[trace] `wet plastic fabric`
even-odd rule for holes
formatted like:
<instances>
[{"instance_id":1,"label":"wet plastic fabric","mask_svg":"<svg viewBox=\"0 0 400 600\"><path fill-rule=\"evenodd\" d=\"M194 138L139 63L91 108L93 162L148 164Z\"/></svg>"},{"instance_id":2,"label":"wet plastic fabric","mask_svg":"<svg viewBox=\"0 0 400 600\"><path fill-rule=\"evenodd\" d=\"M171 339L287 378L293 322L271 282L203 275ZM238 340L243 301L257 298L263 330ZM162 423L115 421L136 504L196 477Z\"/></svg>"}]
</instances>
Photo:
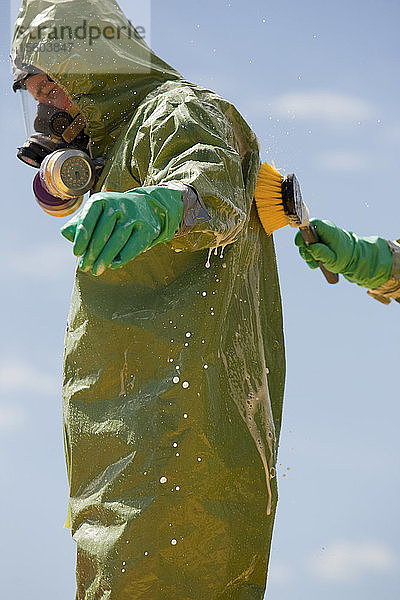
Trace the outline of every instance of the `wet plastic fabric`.
<instances>
[{"instance_id":1,"label":"wet plastic fabric","mask_svg":"<svg viewBox=\"0 0 400 600\"><path fill-rule=\"evenodd\" d=\"M208 222L189 228L170 242L155 246L122 268L97 277L77 270L65 343L64 386L65 445L70 485L71 530L77 545L77 600L263 600L277 494L275 464L282 405L284 358L280 297L272 238L265 236L252 201L259 163L257 139L232 105L209 91L181 79L177 73L153 55L151 73L145 77L115 73L91 74L74 78L68 74L68 61L53 63L50 54L39 53L23 59L48 72L62 85L85 114L96 152L106 155L106 169L96 191L120 191L179 180L191 185L199 192L211 217ZM18 25L28 25L35 15L37 24L50 18L60 22L69 15L98 11L109 19L120 12L112 0L25 1ZM135 63L132 47L121 38L119 47L103 38L95 48L109 65L113 59ZM224 257L212 256L206 269L209 248L225 247ZM20 35L17 27L13 50L22 52Z\"/></svg>"}]
</instances>

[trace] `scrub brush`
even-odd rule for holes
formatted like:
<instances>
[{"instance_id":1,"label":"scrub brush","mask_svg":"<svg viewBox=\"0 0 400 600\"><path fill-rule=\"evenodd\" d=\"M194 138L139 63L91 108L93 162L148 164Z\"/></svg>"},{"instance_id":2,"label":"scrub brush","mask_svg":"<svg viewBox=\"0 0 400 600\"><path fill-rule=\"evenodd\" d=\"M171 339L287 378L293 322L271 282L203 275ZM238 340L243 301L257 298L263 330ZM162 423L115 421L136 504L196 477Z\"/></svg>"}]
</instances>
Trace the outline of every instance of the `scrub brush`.
<instances>
[{"instance_id":1,"label":"scrub brush","mask_svg":"<svg viewBox=\"0 0 400 600\"><path fill-rule=\"evenodd\" d=\"M320 241L316 231L310 225L308 208L302 199L299 183L294 173L284 176L266 162L260 167L254 196L259 217L265 231L269 236L276 230L287 225L298 228L307 246ZM338 274L328 271L320 260L319 266L327 281L332 284L337 283L339 279Z\"/></svg>"}]
</instances>

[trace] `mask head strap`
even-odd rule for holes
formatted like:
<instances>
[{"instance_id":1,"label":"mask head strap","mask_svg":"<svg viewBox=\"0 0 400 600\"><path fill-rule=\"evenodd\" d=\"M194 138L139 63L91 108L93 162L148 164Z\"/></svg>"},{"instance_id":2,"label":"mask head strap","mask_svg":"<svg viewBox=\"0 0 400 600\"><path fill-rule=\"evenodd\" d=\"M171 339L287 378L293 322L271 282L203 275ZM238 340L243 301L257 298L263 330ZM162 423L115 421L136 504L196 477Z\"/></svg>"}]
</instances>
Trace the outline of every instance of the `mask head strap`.
<instances>
[{"instance_id":1,"label":"mask head strap","mask_svg":"<svg viewBox=\"0 0 400 600\"><path fill-rule=\"evenodd\" d=\"M84 130L85 126L85 121L81 112L75 118L69 127L63 132L62 137L66 143L70 144Z\"/></svg>"}]
</instances>

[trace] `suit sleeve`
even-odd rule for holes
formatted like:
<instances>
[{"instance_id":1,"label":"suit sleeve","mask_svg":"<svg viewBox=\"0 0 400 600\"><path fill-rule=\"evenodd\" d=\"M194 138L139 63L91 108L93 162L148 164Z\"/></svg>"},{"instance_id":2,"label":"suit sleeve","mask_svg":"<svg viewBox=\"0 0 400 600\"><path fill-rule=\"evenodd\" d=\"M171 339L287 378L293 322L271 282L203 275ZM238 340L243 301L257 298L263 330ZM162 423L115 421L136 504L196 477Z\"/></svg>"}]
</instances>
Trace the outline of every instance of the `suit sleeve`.
<instances>
[{"instance_id":1,"label":"suit sleeve","mask_svg":"<svg viewBox=\"0 0 400 600\"><path fill-rule=\"evenodd\" d=\"M147 105L142 123L138 130L133 149L133 160L140 177L142 186L184 184L195 190L200 197L200 202L206 210L198 220L198 224L183 227L170 243L175 250L199 250L233 243L241 233L248 216L252 198L247 197L240 156L238 149L240 141L235 137L231 123L216 102L206 102L198 98L192 90L187 90L183 99L181 90L175 98L156 98Z\"/></svg>"}]
</instances>

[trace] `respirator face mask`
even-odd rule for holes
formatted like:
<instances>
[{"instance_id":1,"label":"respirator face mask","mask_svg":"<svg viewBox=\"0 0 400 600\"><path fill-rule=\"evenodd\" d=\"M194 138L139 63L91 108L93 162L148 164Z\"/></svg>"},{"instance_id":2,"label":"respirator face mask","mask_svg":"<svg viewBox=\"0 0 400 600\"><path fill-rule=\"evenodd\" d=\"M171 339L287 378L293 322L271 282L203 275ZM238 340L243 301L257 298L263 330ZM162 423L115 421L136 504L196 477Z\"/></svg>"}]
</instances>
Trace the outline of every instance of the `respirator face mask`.
<instances>
[{"instance_id":1,"label":"respirator face mask","mask_svg":"<svg viewBox=\"0 0 400 600\"><path fill-rule=\"evenodd\" d=\"M34 178L33 190L38 203L44 211L53 216L67 216L75 212L81 205L85 194L93 188L98 174L102 165L91 159L88 152L89 138L84 132L85 123L82 115L61 110L49 104L38 103L25 88L17 91L21 99L27 138L26 142L18 149L17 157L27 164L40 170Z\"/></svg>"}]
</instances>

